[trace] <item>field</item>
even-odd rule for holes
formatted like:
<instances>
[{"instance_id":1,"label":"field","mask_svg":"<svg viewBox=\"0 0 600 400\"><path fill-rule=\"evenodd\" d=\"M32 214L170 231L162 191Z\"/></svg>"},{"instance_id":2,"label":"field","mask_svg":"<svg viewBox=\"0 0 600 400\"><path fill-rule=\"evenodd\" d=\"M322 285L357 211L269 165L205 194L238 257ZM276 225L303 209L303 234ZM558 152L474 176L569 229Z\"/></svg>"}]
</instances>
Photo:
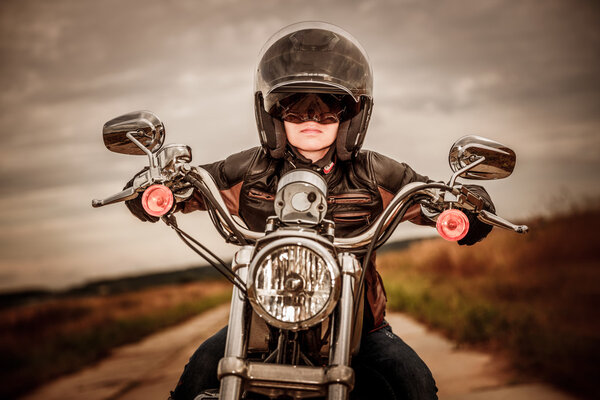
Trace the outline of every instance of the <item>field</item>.
<instances>
[{"instance_id":1,"label":"field","mask_svg":"<svg viewBox=\"0 0 600 400\"><path fill-rule=\"evenodd\" d=\"M62 374L77 370L106 356L116 346L137 341L151 333L182 321L216 305L229 300L231 291L229 282L221 280L205 280L200 282L163 286L107 296L99 295L61 298L0 310L0 398L6 399L13 398L37 386Z\"/></svg>"},{"instance_id":2,"label":"field","mask_svg":"<svg viewBox=\"0 0 600 400\"><path fill-rule=\"evenodd\" d=\"M595 228L600 222L600 211L576 211L567 215L529 221L530 233L524 236L496 228L487 239L471 247L460 246L436 238L415 243L405 250L384 252L378 256L378 267L384 279L390 309L407 312L463 345L472 345L500 352L509 357L517 370L530 376L540 378L578 394L592 398L600 398L596 380L600 375L598 360L600 356L600 288L598 284L600 276L600 255Z\"/></svg>"}]
</instances>

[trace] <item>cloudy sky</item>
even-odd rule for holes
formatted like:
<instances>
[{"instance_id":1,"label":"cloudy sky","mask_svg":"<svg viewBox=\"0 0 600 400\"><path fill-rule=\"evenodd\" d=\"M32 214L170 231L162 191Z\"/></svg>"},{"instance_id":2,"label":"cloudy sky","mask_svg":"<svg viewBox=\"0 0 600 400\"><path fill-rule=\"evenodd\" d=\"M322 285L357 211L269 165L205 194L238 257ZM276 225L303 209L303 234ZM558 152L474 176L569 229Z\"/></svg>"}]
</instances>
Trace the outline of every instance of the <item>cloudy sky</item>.
<instances>
[{"instance_id":1,"label":"cloudy sky","mask_svg":"<svg viewBox=\"0 0 600 400\"><path fill-rule=\"evenodd\" d=\"M214 161L258 143L252 108L253 72L259 50L268 37L282 27L302 20L322 20L336 24L351 32L369 52L375 75L375 108L365 146L407 163L419 172L440 180L448 177L447 149L463 134L477 134L500 141L517 151L517 171L509 178L486 184L501 215L516 219L562 209L582 199L598 197L600 157L600 9L595 1L412 1L244 1L238 0L190 1L3 0L0 7L0 291L30 286L63 287L90 279L197 265L198 260L165 225L138 222L120 205L92 210L90 200L117 192L132 175L146 164L145 158L109 153L102 144L101 129L105 121L130 111L148 109L159 115L167 127L167 141L190 144L197 164ZM202 212L180 218L181 225L223 256L230 256L233 249L223 244ZM432 233L410 227L400 227L398 237Z\"/></svg>"}]
</instances>

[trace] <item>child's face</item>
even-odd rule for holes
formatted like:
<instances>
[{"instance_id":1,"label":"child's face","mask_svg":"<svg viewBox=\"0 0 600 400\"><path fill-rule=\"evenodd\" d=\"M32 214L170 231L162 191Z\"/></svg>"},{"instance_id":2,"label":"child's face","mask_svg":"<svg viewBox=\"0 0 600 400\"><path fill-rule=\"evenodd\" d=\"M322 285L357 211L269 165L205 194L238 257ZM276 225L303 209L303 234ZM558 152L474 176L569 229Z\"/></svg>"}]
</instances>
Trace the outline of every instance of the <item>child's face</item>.
<instances>
[{"instance_id":1,"label":"child's face","mask_svg":"<svg viewBox=\"0 0 600 400\"><path fill-rule=\"evenodd\" d=\"M335 141L338 132L339 122L327 124L321 124L315 121L307 121L298 124L284 121L284 125L288 142L293 146L299 150L301 154L319 152L323 152L322 156L324 156L328 149Z\"/></svg>"}]
</instances>

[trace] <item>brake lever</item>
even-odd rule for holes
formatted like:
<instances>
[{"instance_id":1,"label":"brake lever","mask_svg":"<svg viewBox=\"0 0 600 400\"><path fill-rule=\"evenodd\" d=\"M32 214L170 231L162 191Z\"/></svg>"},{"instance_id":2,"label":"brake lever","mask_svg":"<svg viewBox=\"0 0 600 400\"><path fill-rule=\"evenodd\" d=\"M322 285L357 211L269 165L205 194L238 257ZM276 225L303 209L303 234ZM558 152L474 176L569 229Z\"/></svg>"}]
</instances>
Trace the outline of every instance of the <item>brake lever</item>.
<instances>
[{"instance_id":1,"label":"brake lever","mask_svg":"<svg viewBox=\"0 0 600 400\"><path fill-rule=\"evenodd\" d=\"M490 225L509 230L511 230L517 233L527 233L529 229L527 225L518 225L514 224L507 220L497 215L485 210L481 210L477 216L478 219L483 222Z\"/></svg>"},{"instance_id":2,"label":"brake lever","mask_svg":"<svg viewBox=\"0 0 600 400\"><path fill-rule=\"evenodd\" d=\"M159 181L153 178L153 174L150 168L133 178L132 185L118 193L112 195L103 200L96 199L92 200L92 207L96 208L129 200L135 199L142 190L153 183Z\"/></svg>"},{"instance_id":3,"label":"brake lever","mask_svg":"<svg viewBox=\"0 0 600 400\"><path fill-rule=\"evenodd\" d=\"M92 207L96 208L116 203L133 199L137 197L140 191L140 189L150 185L154 180L152 177L152 173L149 169L138 175L133 178L132 186L125 189L120 192L106 198L102 200L98 199L92 199Z\"/></svg>"},{"instance_id":4,"label":"brake lever","mask_svg":"<svg viewBox=\"0 0 600 400\"><path fill-rule=\"evenodd\" d=\"M461 208L473 212L478 212L484 209L485 205L484 199L478 194L470 190L463 185L455 185L452 189L452 191L445 191L443 201L444 203L448 203L452 205L456 204Z\"/></svg>"},{"instance_id":5,"label":"brake lever","mask_svg":"<svg viewBox=\"0 0 600 400\"><path fill-rule=\"evenodd\" d=\"M132 186L118 193L101 200L97 199L92 200L92 206L96 208L115 203L130 200L136 198L138 194L153 184L165 184L165 182L170 180L173 176L164 175L160 169L155 173L151 167L133 178ZM191 186L187 187L175 184L170 187L177 202L188 199L192 195L193 189ZM178 175L185 176L191 169L188 163L184 163L177 169L177 173L171 175Z\"/></svg>"},{"instance_id":6,"label":"brake lever","mask_svg":"<svg viewBox=\"0 0 600 400\"><path fill-rule=\"evenodd\" d=\"M96 208L116 203L129 200L136 198L138 194L137 190L133 187L130 187L118 193L108 197L102 200L98 199L92 199L92 207Z\"/></svg>"}]
</instances>

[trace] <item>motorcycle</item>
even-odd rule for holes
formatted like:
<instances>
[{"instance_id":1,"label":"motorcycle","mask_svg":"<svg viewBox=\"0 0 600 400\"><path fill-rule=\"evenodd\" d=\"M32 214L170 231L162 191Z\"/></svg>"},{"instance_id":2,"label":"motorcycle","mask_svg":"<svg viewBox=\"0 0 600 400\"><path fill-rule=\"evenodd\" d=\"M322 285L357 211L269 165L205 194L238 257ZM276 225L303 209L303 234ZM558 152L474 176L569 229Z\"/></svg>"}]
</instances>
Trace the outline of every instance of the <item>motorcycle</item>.
<instances>
[{"instance_id":1,"label":"motorcycle","mask_svg":"<svg viewBox=\"0 0 600 400\"><path fill-rule=\"evenodd\" d=\"M385 243L411 206L420 205L422 214L434 221L439 235L448 240L460 240L469 231L469 221L462 209L472 213L485 223L520 233L528 232L527 226L514 224L484 209L484 199L457 181L458 177L479 180L504 178L512 174L516 159L514 151L496 141L476 136L466 136L453 143L448 159L453 173L448 182L415 182L404 186L370 227L354 237L336 237L335 223L327 219L327 186L320 174L304 169L291 170L280 179L274 201L274 215L267 218L265 232L251 231L230 213L211 175L203 168L190 166L192 155L190 146L178 144L164 145L165 127L157 116L147 110L127 114L107 122L103 129L104 142L109 151L133 155L147 155L149 167L135 177L130 187L105 199L91 201L94 208L142 197L142 206L149 215L160 217L188 246L225 276L233 285L226 348L218 367L219 393L202 393L196 399L217 398L231 400L256 396L272 398L284 397L297 399L320 397L335 400L347 399L355 381L350 359L359 351L362 328L364 280L368 262L373 251ZM194 191L201 194L214 226L226 241L240 246L230 266L179 227L175 215L177 204L189 199Z\"/></svg>"}]
</instances>

